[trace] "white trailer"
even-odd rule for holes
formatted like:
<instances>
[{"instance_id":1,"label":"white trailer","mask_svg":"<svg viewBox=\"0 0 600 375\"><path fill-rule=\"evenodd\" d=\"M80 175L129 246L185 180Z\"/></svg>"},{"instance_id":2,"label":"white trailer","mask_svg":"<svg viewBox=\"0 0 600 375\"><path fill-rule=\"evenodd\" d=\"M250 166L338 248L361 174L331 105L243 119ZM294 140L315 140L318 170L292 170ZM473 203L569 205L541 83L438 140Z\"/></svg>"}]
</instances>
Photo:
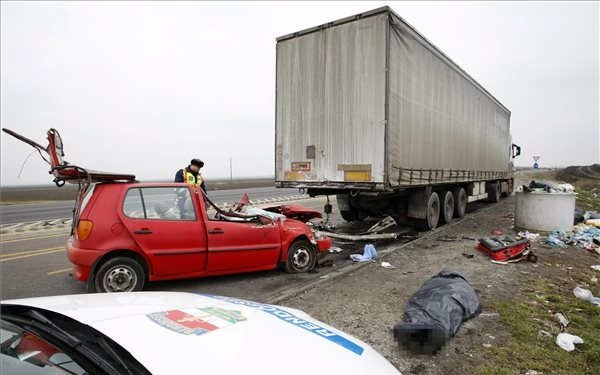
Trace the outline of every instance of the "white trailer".
<instances>
[{"instance_id":1,"label":"white trailer","mask_svg":"<svg viewBox=\"0 0 600 375\"><path fill-rule=\"evenodd\" d=\"M513 191L512 158L520 152L518 146L512 144L510 133L510 111L454 62L387 6L277 38L276 77L276 153L275 174L276 186L306 189L309 195L336 195L342 217L348 221L386 214L405 216L422 228L436 228L439 218L449 223L453 216L463 217L467 201L486 199L496 201Z\"/></svg>"}]
</instances>

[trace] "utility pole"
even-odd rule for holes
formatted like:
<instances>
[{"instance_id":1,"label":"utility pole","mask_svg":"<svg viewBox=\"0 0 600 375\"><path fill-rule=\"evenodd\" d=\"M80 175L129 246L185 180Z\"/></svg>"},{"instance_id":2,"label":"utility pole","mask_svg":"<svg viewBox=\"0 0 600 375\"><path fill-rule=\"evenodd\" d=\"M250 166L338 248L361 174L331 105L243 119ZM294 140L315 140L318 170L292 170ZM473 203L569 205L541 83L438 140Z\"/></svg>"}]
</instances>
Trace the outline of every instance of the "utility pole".
<instances>
[{"instance_id":1,"label":"utility pole","mask_svg":"<svg viewBox=\"0 0 600 375\"><path fill-rule=\"evenodd\" d=\"M232 160L231 156L229 161L230 167L230 181L232 182Z\"/></svg>"}]
</instances>

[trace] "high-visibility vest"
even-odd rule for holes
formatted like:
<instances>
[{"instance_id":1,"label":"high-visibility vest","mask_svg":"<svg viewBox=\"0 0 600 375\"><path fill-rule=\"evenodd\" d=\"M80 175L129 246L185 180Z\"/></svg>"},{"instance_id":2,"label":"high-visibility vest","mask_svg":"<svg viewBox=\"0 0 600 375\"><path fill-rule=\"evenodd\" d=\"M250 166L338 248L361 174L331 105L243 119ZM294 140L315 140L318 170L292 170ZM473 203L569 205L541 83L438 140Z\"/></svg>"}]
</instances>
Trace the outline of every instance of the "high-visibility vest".
<instances>
[{"instance_id":1,"label":"high-visibility vest","mask_svg":"<svg viewBox=\"0 0 600 375\"><path fill-rule=\"evenodd\" d=\"M196 178L192 173L189 173L186 169L182 169L183 173L184 181L185 182L192 185L196 185L200 186L202 184L203 180L202 176L199 172Z\"/></svg>"}]
</instances>

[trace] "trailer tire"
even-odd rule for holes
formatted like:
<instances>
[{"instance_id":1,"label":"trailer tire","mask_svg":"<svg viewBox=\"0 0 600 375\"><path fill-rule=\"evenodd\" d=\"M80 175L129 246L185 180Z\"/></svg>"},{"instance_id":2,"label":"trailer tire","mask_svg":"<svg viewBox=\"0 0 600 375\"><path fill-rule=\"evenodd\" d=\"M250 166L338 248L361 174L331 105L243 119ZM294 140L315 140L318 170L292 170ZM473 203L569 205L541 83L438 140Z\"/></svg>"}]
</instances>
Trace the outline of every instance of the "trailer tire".
<instances>
[{"instance_id":1,"label":"trailer tire","mask_svg":"<svg viewBox=\"0 0 600 375\"><path fill-rule=\"evenodd\" d=\"M440 216L440 202L438 194L436 192L432 192L428 199L427 206L427 211L425 219L419 219L414 221L415 226L420 229L428 230L436 228L438 224Z\"/></svg>"},{"instance_id":2,"label":"trailer tire","mask_svg":"<svg viewBox=\"0 0 600 375\"><path fill-rule=\"evenodd\" d=\"M463 187L459 187L453 190L453 195L455 207L454 208L454 217L460 218L464 217L466 211L467 199L466 193Z\"/></svg>"},{"instance_id":3,"label":"trailer tire","mask_svg":"<svg viewBox=\"0 0 600 375\"><path fill-rule=\"evenodd\" d=\"M492 183L487 191L488 195L487 203L488 202L493 203L497 203L500 201L501 193L501 188L500 183L501 182L497 181L493 183Z\"/></svg>"},{"instance_id":4,"label":"trailer tire","mask_svg":"<svg viewBox=\"0 0 600 375\"><path fill-rule=\"evenodd\" d=\"M443 202L441 206L442 211L441 212L441 217L444 223L450 223L453 217L454 213L455 204L454 199L452 192L448 191L441 192Z\"/></svg>"},{"instance_id":5,"label":"trailer tire","mask_svg":"<svg viewBox=\"0 0 600 375\"><path fill-rule=\"evenodd\" d=\"M513 190L513 182L512 180L508 180L506 181L507 185L507 191L502 193L501 196L504 197L508 197L512 194Z\"/></svg>"},{"instance_id":6,"label":"trailer tire","mask_svg":"<svg viewBox=\"0 0 600 375\"><path fill-rule=\"evenodd\" d=\"M340 210L340 213L343 219L347 222L360 221L360 219L358 215L358 210L354 209L350 209L352 210Z\"/></svg>"}]
</instances>

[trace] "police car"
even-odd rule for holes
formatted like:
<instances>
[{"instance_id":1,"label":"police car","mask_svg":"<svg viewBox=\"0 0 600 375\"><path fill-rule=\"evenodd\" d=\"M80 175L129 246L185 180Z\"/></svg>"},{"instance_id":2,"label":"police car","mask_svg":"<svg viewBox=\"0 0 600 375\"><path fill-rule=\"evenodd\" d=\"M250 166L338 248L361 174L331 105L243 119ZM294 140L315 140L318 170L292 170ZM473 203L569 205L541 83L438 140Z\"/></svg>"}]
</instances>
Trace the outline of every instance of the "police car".
<instances>
[{"instance_id":1,"label":"police car","mask_svg":"<svg viewBox=\"0 0 600 375\"><path fill-rule=\"evenodd\" d=\"M268 374L399 374L398 370L365 342L314 319L300 310L228 297L175 292L134 292L126 293L68 295L1 301L1 370L7 374L91 374L95 375L118 374Z\"/></svg>"}]
</instances>

